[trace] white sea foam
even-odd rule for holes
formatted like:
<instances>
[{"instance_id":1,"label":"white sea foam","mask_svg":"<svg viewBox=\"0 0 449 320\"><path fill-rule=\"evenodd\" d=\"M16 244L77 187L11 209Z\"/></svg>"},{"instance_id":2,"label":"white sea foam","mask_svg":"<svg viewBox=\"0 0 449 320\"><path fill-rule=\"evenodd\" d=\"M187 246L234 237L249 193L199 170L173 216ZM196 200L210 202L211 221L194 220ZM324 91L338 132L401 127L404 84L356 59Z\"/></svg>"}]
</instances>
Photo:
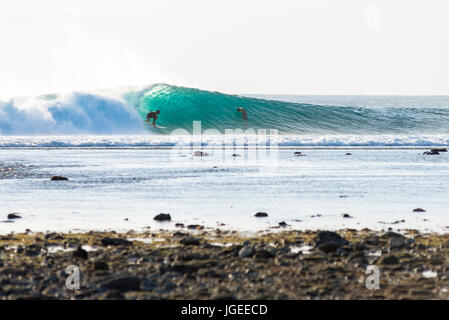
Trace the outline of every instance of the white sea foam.
<instances>
[{"instance_id":1,"label":"white sea foam","mask_svg":"<svg viewBox=\"0 0 449 320\"><path fill-rule=\"evenodd\" d=\"M263 146L269 144L267 136L258 136L256 141L255 136L246 136L242 135L224 138L224 136L210 135L197 136L181 135L148 135L100 136L95 135L89 136L80 135L68 136L0 136L0 147L9 148L60 147L58 148L70 147L74 148L81 147L164 147L197 145L208 146L252 146L256 145ZM280 135L271 137L271 145L284 146L313 147L343 147L348 146L359 147L380 147L384 146L393 147L449 146L449 135L407 135L401 136L391 135Z\"/></svg>"},{"instance_id":2,"label":"white sea foam","mask_svg":"<svg viewBox=\"0 0 449 320\"><path fill-rule=\"evenodd\" d=\"M145 126L136 110L119 98L100 94L82 93L64 95L19 99L12 99L8 101L0 101L0 135L46 135L101 134L130 134L147 132Z\"/></svg>"}]
</instances>

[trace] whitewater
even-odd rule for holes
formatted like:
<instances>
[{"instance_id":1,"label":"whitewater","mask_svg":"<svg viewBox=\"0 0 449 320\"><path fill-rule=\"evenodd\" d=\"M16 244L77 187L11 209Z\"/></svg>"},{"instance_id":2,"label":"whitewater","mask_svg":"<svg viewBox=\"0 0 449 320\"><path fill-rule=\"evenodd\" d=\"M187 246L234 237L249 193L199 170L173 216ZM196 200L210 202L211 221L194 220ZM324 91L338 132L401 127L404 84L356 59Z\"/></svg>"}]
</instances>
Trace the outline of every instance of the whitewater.
<instances>
[{"instance_id":1,"label":"whitewater","mask_svg":"<svg viewBox=\"0 0 449 320\"><path fill-rule=\"evenodd\" d=\"M199 144L206 146L217 146L231 144L251 145L251 139L246 139L247 134L256 134L261 130L275 130L277 136L268 138L259 135L259 144L268 140L280 146L309 146L313 147L364 146L370 147L393 146L449 146L449 96L329 96L233 95L165 84L155 84L144 87L134 87L88 92L77 92L11 99L0 101L0 147L10 148L15 147L154 147ZM164 127L156 129L144 124L145 115L150 110L161 110L157 124ZM192 135L194 121L201 123L201 136ZM234 137L224 142L223 135L226 130L234 130ZM243 121L237 107L243 107L248 115L248 121Z\"/></svg>"}]
</instances>

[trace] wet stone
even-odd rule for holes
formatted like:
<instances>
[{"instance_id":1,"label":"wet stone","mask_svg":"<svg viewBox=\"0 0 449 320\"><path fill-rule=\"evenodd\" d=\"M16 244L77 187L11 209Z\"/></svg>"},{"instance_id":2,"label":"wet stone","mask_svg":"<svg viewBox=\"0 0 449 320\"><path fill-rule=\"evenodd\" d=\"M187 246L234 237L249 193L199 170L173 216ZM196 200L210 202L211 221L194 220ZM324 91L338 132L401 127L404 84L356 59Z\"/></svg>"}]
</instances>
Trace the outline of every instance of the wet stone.
<instances>
[{"instance_id":1,"label":"wet stone","mask_svg":"<svg viewBox=\"0 0 449 320\"><path fill-rule=\"evenodd\" d=\"M52 176L50 180L53 181L68 181L69 179L65 177L61 176Z\"/></svg>"},{"instance_id":2,"label":"wet stone","mask_svg":"<svg viewBox=\"0 0 449 320\"><path fill-rule=\"evenodd\" d=\"M161 213L157 215L153 218L153 220L161 222L164 221L171 221L171 217L170 214Z\"/></svg>"},{"instance_id":3,"label":"wet stone","mask_svg":"<svg viewBox=\"0 0 449 320\"><path fill-rule=\"evenodd\" d=\"M132 244L132 242L128 240L121 238L117 238L103 237L105 238L101 239L101 242L103 246L110 246L108 245L115 246L127 246Z\"/></svg>"}]
</instances>

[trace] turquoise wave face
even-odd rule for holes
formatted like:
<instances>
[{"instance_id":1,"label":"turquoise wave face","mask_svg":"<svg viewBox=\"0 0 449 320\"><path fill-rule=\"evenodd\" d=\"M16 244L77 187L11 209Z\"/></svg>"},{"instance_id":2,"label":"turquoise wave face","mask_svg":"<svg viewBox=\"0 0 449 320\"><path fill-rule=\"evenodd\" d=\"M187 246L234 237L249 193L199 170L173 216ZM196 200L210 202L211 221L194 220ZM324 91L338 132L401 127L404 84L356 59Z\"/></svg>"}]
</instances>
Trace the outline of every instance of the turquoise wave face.
<instances>
[{"instance_id":1,"label":"turquoise wave face","mask_svg":"<svg viewBox=\"0 0 449 320\"><path fill-rule=\"evenodd\" d=\"M449 109L443 108L422 108L388 107L371 108L346 106L331 106L286 102L253 98L161 84L157 84L138 92L129 92L123 96L128 102L134 106L143 119L149 110L161 110L157 124L166 128L160 129L152 129L149 125L148 129L163 134L179 128L192 132L192 121L201 121L202 130L217 129L222 133L226 129L276 129L282 134L409 134L417 133L442 134L449 133ZM248 116L248 121L242 120L242 114L236 110L243 107Z\"/></svg>"},{"instance_id":2,"label":"turquoise wave face","mask_svg":"<svg viewBox=\"0 0 449 320\"><path fill-rule=\"evenodd\" d=\"M445 137L449 134L449 97L438 98L432 97L417 97L412 104L399 97L382 97L385 103L381 105L369 102L370 98L359 97L360 106L351 106L350 99L341 104L336 97L328 97L328 102L315 102L308 103L289 102L225 94L162 84L157 84L142 89L120 88L116 90L92 92L74 92L69 94L10 99L6 101L0 101L0 135L86 135L145 134L153 132L157 134L169 134L176 129L184 129L192 133L193 121L201 121L201 130L216 129L225 134L225 129L277 129L280 134L289 135L410 135L439 135ZM161 110L157 124L163 127L157 129L144 123L145 116L149 110ZM248 119L244 120L237 108L244 108ZM325 105L339 102L339 106Z\"/></svg>"}]
</instances>

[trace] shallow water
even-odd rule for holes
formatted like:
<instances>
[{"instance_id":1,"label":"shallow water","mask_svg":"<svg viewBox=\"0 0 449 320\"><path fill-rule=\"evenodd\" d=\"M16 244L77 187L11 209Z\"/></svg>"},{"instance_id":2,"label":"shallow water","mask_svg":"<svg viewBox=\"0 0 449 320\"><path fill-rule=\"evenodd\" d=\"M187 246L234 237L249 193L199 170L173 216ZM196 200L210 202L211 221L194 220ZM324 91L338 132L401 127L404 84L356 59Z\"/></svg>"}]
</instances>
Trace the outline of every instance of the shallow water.
<instances>
[{"instance_id":1,"label":"shallow water","mask_svg":"<svg viewBox=\"0 0 449 320\"><path fill-rule=\"evenodd\" d=\"M93 149L89 148L29 149L0 149L0 168L23 166L17 175L0 176L0 220L6 220L7 213L20 212L23 218L10 223L0 223L0 233L30 229L34 231L101 230L110 230L174 228L174 223L199 224L207 226L251 231L264 230L284 221L292 228L305 229L324 228L331 229L368 227L373 229L400 228L417 228L422 230L443 231L449 224L448 193L449 169L449 152L434 156L423 156L420 149L327 149L319 148L278 150L277 159L247 160L243 150L227 152L223 158L212 157L194 158L189 156L175 158L170 150L141 148L125 149ZM156 223L152 217L161 212L171 213L172 223ZM69 181L50 181L52 175L68 176ZM259 211L268 212L269 218L255 218L254 214ZM411 212L416 207L425 208L424 214ZM306 156L296 157L293 151L302 151ZM231 157L234 152L241 153L243 157ZM342 218L343 213L349 213L353 218ZM402 219L406 222L389 224Z\"/></svg>"}]
</instances>

